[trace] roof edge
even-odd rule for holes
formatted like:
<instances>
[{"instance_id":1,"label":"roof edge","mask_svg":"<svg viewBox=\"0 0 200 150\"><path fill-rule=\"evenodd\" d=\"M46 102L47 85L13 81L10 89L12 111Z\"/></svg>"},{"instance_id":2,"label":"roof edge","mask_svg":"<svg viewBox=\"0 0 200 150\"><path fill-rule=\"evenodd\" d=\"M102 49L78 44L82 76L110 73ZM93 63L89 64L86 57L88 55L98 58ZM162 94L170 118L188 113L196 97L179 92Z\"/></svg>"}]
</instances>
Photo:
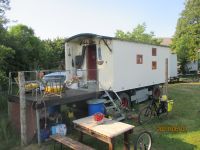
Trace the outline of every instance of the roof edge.
<instances>
[{"instance_id":1,"label":"roof edge","mask_svg":"<svg viewBox=\"0 0 200 150\"><path fill-rule=\"evenodd\" d=\"M81 37L95 38L96 36L96 38L105 39L117 40L131 42L143 44L155 46L165 47L169 48L169 46L163 45L154 44L143 42L136 41L132 40L127 40L114 37L104 36L96 34L90 33L81 33L70 37L66 39L65 38L65 42L69 42L73 40L74 39Z\"/></svg>"}]
</instances>

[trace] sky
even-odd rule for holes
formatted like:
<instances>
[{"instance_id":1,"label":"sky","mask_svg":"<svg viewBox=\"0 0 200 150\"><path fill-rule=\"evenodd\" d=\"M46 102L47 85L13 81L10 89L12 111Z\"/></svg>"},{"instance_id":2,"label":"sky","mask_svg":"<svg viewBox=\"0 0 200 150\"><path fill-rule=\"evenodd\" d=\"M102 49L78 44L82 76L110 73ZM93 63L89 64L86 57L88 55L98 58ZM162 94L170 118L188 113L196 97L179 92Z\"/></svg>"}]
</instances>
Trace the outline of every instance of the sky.
<instances>
[{"instance_id":1,"label":"sky","mask_svg":"<svg viewBox=\"0 0 200 150\"><path fill-rule=\"evenodd\" d=\"M114 36L117 29L123 30L124 32L131 31L139 24L146 23L147 28L147 32L153 31L156 37L173 37L176 27L177 21L180 16L180 14L184 8L184 0L95 0L27 0L11 0L11 10L7 12L7 16L11 21L9 26L17 24L24 24L34 29L36 35L42 39L53 39L59 37L64 38L72 36L76 34L83 33L93 33L101 35L110 36Z\"/></svg>"}]
</instances>

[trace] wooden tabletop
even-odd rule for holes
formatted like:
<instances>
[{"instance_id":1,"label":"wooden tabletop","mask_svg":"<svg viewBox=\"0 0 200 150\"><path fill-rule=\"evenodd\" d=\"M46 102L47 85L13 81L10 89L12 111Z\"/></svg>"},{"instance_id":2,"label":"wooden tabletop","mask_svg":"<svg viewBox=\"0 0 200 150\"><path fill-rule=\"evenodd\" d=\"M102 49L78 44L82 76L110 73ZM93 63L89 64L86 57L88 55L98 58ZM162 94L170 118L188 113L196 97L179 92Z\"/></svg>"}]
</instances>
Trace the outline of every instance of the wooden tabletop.
<instances>
[{"instance_id":1,"label":"wooden tabletop","mask_svg":"<svg viewBox=\"0 0 200 150\"><path fill-rule=\"evenodd\" d=\"M86 129L88 129L88 133L90 131L98 133L107 137L112 138L117 136L123 133L133 129L134 127L133 125L125 124L127 123L120 122L113 120L109 120L111 119L104 118L104 122L101 124L97 124L95 120L94 122L93 116L88 116L90 117L87 117L76 120L73 121L74 124L82 127Z\"/></svg>"}]
</instances>

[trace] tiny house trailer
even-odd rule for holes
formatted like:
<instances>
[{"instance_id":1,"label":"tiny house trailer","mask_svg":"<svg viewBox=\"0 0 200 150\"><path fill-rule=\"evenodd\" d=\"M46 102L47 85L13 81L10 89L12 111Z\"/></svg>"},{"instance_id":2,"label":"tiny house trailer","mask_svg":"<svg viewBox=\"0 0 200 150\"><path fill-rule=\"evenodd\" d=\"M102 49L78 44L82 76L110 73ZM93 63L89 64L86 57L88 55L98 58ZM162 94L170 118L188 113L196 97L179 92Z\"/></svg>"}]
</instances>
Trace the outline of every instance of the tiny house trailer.
<instances>
[{"instance_id":1,"label":"tiny house trailer","mask_svg":"<svg viewBox=\"0 0 200 150\"><path fill-rule=\"evenodd\" d=\"M166 60L170 61L171 57L171 52L169 47L165 46L161 46L137 42L123 40L111 37L97 35L95 34L87 34L79 34L71 37L66 40L65 47L65 60L66 70L70 70L69 72L69 76L80 74L81 69L82 71L82 79L84 79L83 85L87 84L89 88L90 87L95 87L94 85L96 82L96 88L100 91L113 91L123 99L125 105L128 105L130 100L132 101L139 102L143 101L147 99L149 95L152 95L154 88L166 82L166 77L170 77L170 68L172 64L167 66L168 70L166 72Z\"/></svg>"}]
</instances>

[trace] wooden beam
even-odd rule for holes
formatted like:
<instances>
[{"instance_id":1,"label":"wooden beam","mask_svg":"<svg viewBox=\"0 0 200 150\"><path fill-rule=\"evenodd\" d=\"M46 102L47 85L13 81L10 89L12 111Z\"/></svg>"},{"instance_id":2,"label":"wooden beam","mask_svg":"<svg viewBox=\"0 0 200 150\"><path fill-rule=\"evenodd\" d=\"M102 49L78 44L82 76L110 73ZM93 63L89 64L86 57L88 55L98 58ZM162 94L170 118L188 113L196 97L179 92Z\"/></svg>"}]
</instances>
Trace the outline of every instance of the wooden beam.
<instances>
[{"instance_id":1,"label":"wooden beam","mask_svg":"<svg viewBox=\"0 0 200 150\"><path fill-rule=\"evenodd\" d=\"M19 87L20 99L20 117L21 133L21 146L26 146L28 144L27 139L27 127L26 112L26 107L25 92L25 83L24 72L18 72Z\"/></svg>"}]
</instances>

